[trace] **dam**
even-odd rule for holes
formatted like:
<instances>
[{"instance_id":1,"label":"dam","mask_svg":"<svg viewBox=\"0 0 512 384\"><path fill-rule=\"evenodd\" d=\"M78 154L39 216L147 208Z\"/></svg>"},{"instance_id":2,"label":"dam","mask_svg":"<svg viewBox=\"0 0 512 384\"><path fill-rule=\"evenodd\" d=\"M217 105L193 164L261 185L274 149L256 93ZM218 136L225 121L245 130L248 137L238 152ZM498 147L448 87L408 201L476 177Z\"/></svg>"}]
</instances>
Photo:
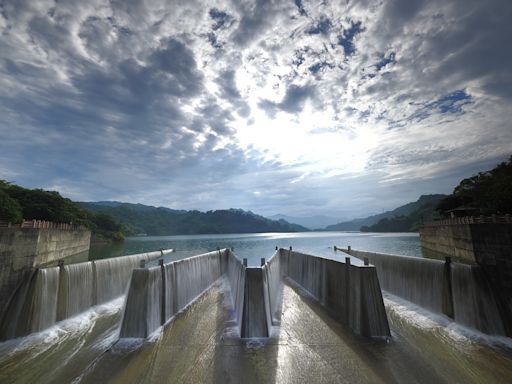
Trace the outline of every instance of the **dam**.
<instances>
[{"instance_id":1,"label":"dam","mask_svg":"<svg viewBox=\"0 0 512 384\"><path fill-rule=\"evenodd\" d=\"M130 277L122 284L112 283L115 293L108 294L110 285L102 276L113 274L123 258L85 263L76 267L64 266L42 269L18 293L24 303L12 306L19 312L10 319L24 318L17 334L33 333L27 336L14 338L15 333L7 334L0 346L0 381L4 383L41 382L125 383L188 382L237 382L260 383L293 382L402 383L475 382L505 383L512 376L511 357L507 337L497 336L489 347L482 346L479 333L459 333L447 315L433 322L428 313L444 307L437 297L421 298L421 286L408 298L431 308L427 313L418 308L410 318L410 307L404 312L404 304L388 294L390 281L383 280L376 261L342 252L333 253L333 258L320 257L288 248L279 248L257 264L248 265L229 247L177 260L154 253L155 258L140 254L130 260ZM58 291L57 302L47 307L37 303L46 300L39 292L46 284L48 291ZM80 299L67 292L77 287L84 293ZM435 269L429 272L435 278L439 272ZM75 272L72 285L67 277ZM103 264L111 263L107 274ZM38 312L41 306L52 310Z\"/></svg>"}]
</instances>

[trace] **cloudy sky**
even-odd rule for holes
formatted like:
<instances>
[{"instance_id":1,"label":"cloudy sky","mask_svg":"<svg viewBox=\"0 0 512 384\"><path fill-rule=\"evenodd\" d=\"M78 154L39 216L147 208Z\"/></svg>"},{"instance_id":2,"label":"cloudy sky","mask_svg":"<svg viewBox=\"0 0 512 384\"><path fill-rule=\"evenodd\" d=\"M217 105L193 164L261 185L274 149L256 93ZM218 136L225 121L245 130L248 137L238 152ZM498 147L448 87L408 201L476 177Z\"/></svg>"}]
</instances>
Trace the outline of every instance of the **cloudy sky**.
<instances>
[{"instance_id":1,"label":"cloudy sky","mask_svg":"<svg viewBox=\"0 0 512 384\"><path fill-rule=\"evenodd\" d=\"M460 179L490 168L512 155L512 2L508 0L477 0L243 1L62 0L0 0L0 178L26 186L56 190L75 200L116 200L187 209L245 208L264 215L282 213L301 216L325 213L340 219L380 212L417 199L421 194L450 192Z\"/></svg>"}]
</instances>

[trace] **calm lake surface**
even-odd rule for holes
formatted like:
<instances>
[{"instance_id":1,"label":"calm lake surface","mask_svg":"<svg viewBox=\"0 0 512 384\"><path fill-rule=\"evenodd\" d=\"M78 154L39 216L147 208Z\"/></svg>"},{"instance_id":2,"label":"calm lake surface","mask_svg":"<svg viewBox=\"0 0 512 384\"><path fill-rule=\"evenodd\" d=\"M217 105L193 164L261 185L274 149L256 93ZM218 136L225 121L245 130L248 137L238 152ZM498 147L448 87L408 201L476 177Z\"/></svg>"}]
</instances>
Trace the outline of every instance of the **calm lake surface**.
<instances>
[{"instance_id":1,"label":"calm lake surface","mask_svg":"<svg viewBox=\"0 0 512 384\"><path fill-rule=\"evenodd\" d=\"M333 246L346 248L349 244L353 249L403 255L422 257L418 233L371 233L349 232L304 232L302 233L273 233L251 234L198 235L164 236L128 237L123 244L92 247L90 253L89 259L98 259L117 256L172 248L176 251L170 255L166 256L166 260L176 260L221 248L233 248L238 257L248 259L248 265L252 266L259 265L261 258L270 258L276 247L288 248L292 246L294 250L333 259L343 259L346 255L334 252Z\"/></svg>"}]
</instances>

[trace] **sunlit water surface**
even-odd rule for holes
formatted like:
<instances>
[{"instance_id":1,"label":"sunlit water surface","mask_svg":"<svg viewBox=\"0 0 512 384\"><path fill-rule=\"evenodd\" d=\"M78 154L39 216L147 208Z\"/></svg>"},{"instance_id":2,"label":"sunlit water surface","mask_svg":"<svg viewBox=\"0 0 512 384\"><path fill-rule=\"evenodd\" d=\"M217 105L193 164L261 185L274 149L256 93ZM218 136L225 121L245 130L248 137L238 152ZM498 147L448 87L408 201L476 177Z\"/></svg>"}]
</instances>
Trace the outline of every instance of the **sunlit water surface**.
<instances>
[{"instance_id":1,"label":"sunlit water surface","mask_svg":"<svg viewBox=\"0 0 512 384\"><path fill-rule=\"evenodd\" d=\"M291 245L294 250L334 259L343 259L346 255L334 252L333 246L344 247L350 245L353 249L421 257L421 251L418 233L370 233L348 232L306 232L304 233L274 233L252 234L206 235L163 236L129 237L123 244L95 247L91 249L90 258L95 259L171 248L176 250L165 259L175 260L220 248L233 248L238 257L248 259L248 265L259 265L261 258L268 258L272 256L276 246L288 249Z\"/></svg>"}]
</instances>

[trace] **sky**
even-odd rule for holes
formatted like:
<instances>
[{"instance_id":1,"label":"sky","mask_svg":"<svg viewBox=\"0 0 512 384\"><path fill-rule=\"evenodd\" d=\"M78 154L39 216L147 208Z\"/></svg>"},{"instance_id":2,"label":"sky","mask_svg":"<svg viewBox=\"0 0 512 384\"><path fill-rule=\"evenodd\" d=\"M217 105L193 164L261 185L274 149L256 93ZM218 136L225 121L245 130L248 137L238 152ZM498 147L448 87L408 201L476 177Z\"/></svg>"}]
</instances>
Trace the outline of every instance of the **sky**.
<instances>
[{"instance_id":1,"label":"sky","mask_svg":"<svg viewBox=\"0 0 512 384\"><path fill-rule=\"evenodd\" d=\"M0 0L0 178L28 187L55 190L72 199L82 201L114 200L183 209L211 209L240 208L264 215L283 214L298 216L329 215L341 220L378 213L417 199L422 194L451 192L461 179L491 168L512 155L512 0L482 0L236 1L69 0L59 1Z\"/></svg>"}]
</instances>

